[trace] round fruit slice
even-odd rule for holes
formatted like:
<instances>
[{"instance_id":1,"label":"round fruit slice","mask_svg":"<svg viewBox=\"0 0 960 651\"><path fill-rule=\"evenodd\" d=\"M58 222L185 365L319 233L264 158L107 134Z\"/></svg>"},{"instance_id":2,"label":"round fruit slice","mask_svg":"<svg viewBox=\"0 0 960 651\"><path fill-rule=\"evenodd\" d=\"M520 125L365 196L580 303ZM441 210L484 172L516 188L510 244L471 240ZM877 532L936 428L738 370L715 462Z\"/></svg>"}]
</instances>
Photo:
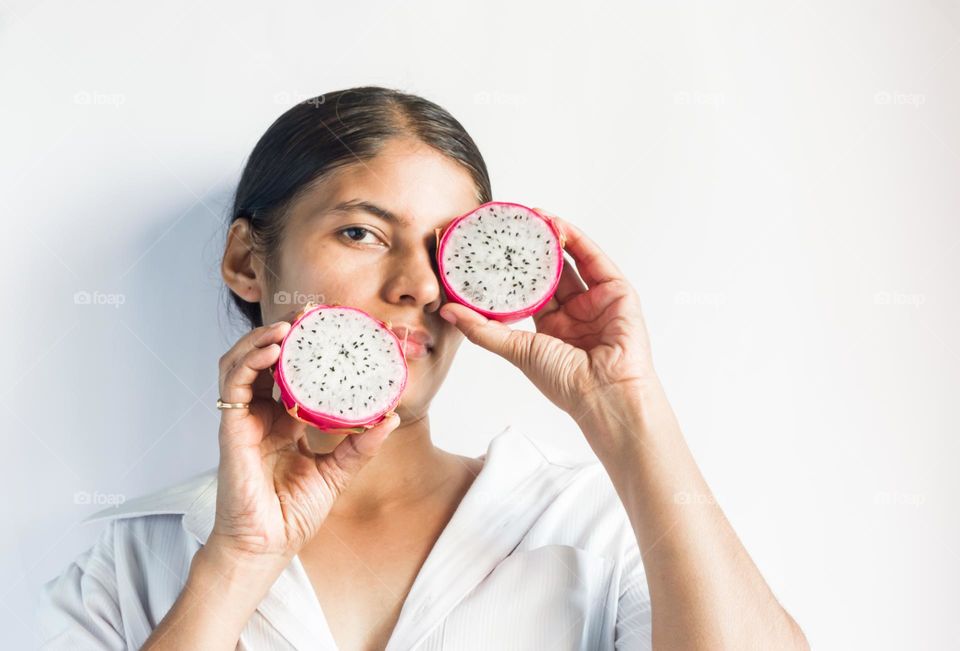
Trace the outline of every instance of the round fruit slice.
<instances>
[{"instance_id":1,"label":"round fruit slice","mask_svg":"<svg viewBox=\"0 0 960 651\"><path fill-rule=\"evenodd\" d=\"M407 382L408 370L401 342L386 323L357 308L337 305L318 305L308 304L298 315L281 345L280 357L273 368L277 396L292 417L319 429L342 434L361 433L379 422L396 407Z\"/></svg>"},{"instance_id":2,"label":"round fruit slice","mask_svg":"<svg viewBox=\"0 0 960 651\"><path fill-rule=\"evenodd\" d=\"M556 292L562 270L564 237L552 220L520 204L505 202L488 202L453 220L443 229L437 231L437 259L439 275L449 300L465 305L489 318L508 323L520 320L539 311Z\"/></svg>"}]
</instances>

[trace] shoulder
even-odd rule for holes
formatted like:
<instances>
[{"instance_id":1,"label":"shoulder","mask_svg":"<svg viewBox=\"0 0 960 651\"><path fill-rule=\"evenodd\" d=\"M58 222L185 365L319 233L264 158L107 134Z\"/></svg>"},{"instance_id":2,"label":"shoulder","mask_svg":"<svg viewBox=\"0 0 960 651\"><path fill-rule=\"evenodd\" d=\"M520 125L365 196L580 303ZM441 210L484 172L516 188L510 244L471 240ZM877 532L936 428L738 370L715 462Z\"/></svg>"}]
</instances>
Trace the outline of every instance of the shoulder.
<instances>
[{"instance_id":1,"label":"shoulder","mask_svg":"<svg viewBox=\"0 0 960 651\"><path fill-rule=\"evenodd\" d=\"M95 640L97 648L134 648L143 642L143 636L130 638L131 631L140 631L139 623L157 623L178 595L189 571L190 563L200 544L186 525L185 517L208 499L211 484L215 482L215 469L168 487L97 512L86 518L83 523L103 522L104 526L93 545L74 558L59 574L44 584L37 606L43 648L86 648Z\"/></svg>"},{"instance_id":2,"label":"shoulder","mask_svg":"<svg viewBox=\"0 0 960 651\"><path fill-rule=\"evenodd\" d=\"M549 496L520 548L533 548L540 544L563 544L611 558L621 558L628 547L635 542L630 523L622 503L604 466L594 455L579 453L569 450L541 437L535 437L517 431L515 446L512 451L528 450L538 463L533 480L527 488Z\"/></svg>"},{"instance_id":3,"label":"shoulder","mask_svg":"<svg viewBox=\"0 0 960 651\"><path fill-rule=\"evenodd\" d=\"M116 571L148 573L156 566L172 569L178 573L186 571L194 554L206 540L213 523L215 512L217 481L217 469L215 467L161 489L129 500L117 506L100 510L85 519L83 523L106 522L107 526L103 534L114 547Z\"/></svg>"},{"instance_id":4,"label":"shoulder","mask_svg":"<svg viewBox=\"0 0 960 651\"><path fill-rule=\"evenodd\" d=\"M205 537L201 535L207 516L212 514L215 504L217 469L212 468L184 480L155 491L127 500L120 504L102 509L86 517L80 524L105 523L98 545L111 548L119 557L114 565L120 570L127 559L142 558L148 554L166 562L165 556L181 557L185 554L191 557Z\"/></svg>"},{"instance_id":5,"label":"shoulder","mask_svg":"<svg viewBox=\"0 0 960 651\"><path fill-rule=\"evenodd\" d=\"M151 576L165 572L169 575L185 574L192 558L202 541L196 525L200 514L206 515L215 505L216 467L187 479L96 512L84 519L81 524L99 523L103 525L95 544L73 562L73 569L97 577L104 585L114 581L123 582L125 576Z\"/></svg>"},{"instance_id":6,"label":"shoulder","mask_svg":"<svg viewBox=\"0 0 960 651\"><path fill-rule=\"evenodd\" d=\"M213 468L166 487L100 510L85 518L80 524L106 523L92 552L103 554L109 553L114 566L118 571L127 564L144 563L149 555L156 562L175 562L185 556L188 560L199 546L199 537L194 526L199 514L207 514L215 505L217 469Z\"/></svg>"},{"instance_id":7,"label":"shoulder","mask_svg":"<svg viewBox=\"0 0 960 651\"><path fill-rule=\"evenodd\" d=\"M568 570L592 564L603 567L601 575L608 571L618 599L617 634L620 642L629 645L629 639L639 643L638 648L649 648L650 621L650 601L645 568L631 521L611 479L604 466L595 456L583 457L559 448L551 443L542 443L526 437L542 456L546 468L552 469L554 477L550 480L556 487L556 495L517 549L531 554L546 549L553 555L566 558L563 567Z\"/></svg>"},{"instance_id":8,"label":"shoulder","mask_svg":"<svg viewBox=\"0 0 960 651\"><path fill-rule=\"evenodd\" d=\"M551 441L532 437L525 433L519 433L525 442L541 458L543 466L540 475L543 480L556 486L560 494L575 495L591 495L603 502L610 502L618 499L610 478L601 462L591 453L579 453L565 448Z\"/></svg>"},{"instance_id":9,"label":"shoulder","mask_svg":"<svg viewBox=\"0 0 960 651\"><path fill-rule=\"evenodd\" d=\"M189 512L203 494L212 487L215 488L217 469L213 468L194 476L156 491L125 501L118 505L105 508L92 514L82 521L84 523L108 520L124 520L144 516L169 515L183 515Z\"/></svg>"}]
</instances>

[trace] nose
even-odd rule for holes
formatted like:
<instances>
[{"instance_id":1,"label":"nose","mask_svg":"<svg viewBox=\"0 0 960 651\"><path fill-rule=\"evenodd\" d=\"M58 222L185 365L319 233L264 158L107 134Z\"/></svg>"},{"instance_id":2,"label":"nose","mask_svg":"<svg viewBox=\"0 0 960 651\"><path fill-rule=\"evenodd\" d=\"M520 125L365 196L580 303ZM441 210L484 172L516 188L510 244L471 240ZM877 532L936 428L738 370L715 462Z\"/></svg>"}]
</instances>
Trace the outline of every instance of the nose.
<instances>
[{"instance_id":1,"label":"nose","mask_svg":"<svg viewBox=\"0 0 960 651\"><path fill-rule=\"evenodd\" d=\"M416 247L404 255L396 257L385 284L386 300L395 304L406 304L424 307L429 313L438 310L443 300L442 287L438 277L438 271L434 254L430 245L425 247Z\"/></svg>"}]
</instances>

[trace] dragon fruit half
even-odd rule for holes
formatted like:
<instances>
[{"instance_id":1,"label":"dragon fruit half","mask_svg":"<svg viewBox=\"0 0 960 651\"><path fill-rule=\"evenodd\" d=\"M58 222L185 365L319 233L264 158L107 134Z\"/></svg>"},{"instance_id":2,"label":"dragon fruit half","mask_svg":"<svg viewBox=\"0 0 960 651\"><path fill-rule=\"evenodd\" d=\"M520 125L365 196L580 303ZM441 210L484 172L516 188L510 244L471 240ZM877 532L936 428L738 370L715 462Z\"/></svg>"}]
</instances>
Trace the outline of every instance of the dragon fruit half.
<instances>
[{"instance_id":1,"label":"dragon fruit half","mask_svg":"<svg viewBox=\"0 0 960 651\"><path fill-rule=\"evenodd\" d=\"M488 202L453 220L445 228L436 230L438 272L449 300L465 305L489 318L508 323L520 320L539 311L556 292L563 265L564 236L550 218L520 204L504 202Z\"/></svg>"},{"instance_id":2,"label":"dragon fruit half","mask_svg":"<svg viewBox=\"0 0 960 651\"><path fill-rule=\"evenodd\" d=\"M357 308L335 305L307 304L297 316L290 330L281 344L280 356L273 368L275 383L274 395L294 418L322 430L339 434L361 433L382 420L399 402L407 381L408 370L402 342L386 323Z\"/></svg>"}]
</instances>

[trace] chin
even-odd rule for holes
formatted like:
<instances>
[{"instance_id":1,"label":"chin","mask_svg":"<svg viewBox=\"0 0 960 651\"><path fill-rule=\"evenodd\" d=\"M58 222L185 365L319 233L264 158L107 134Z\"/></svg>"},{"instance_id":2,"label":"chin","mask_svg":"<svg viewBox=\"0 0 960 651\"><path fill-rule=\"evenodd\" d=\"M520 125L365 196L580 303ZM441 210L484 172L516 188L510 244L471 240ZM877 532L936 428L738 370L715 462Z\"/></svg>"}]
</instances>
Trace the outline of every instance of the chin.
<instances>
[{"instance_id":1,"label":"chin","mask_svg":"<svg viewBox=\"0 0 960 651\"><path fill-rule=\"evenodd\" d=\"M428 417L430 404L428 400L425 404L420 395L415 396L410 393L405 393L395 411L400 416L401 420L400 427L422 420Z\"/></svg>"},{"instance_id":2,"label":"chin","mask_svg":"<svg viewBox=\"0 0 960 651\"><path fill-rule=\"evenodd\" d=\"M306 431L307 447L315 454L323 454L331 452L338 444L348 436L329 433L311 426L307 426Z\"/></svg>"}]
</instances>

